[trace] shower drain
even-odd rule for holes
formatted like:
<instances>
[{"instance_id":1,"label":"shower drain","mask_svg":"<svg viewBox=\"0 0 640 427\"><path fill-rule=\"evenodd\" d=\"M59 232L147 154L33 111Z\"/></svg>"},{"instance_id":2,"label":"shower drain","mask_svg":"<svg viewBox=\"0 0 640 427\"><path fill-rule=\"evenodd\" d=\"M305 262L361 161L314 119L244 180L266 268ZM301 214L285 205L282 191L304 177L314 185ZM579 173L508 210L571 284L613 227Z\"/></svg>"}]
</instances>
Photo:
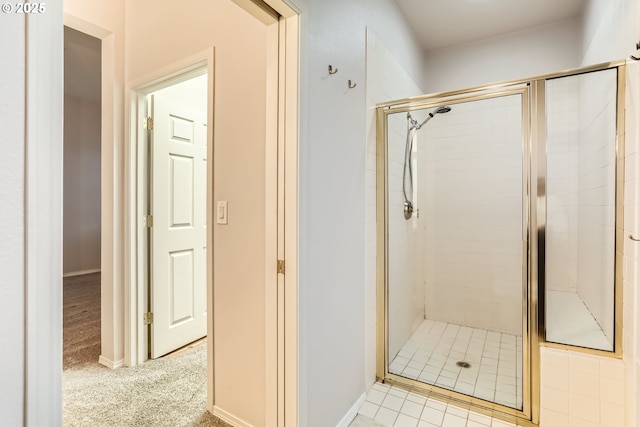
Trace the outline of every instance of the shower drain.
<instances>
[{"instance_id":1,"label":"shower drain","mask_svg":"<svg viewBox=\"0 0 640 427\"><path fill-rule=\"evenodd\" d=\"M467 362L463 361L459 361L455 364L459 367L464 368L469 368L472 366Z\"/></svg>"}]
</instances>

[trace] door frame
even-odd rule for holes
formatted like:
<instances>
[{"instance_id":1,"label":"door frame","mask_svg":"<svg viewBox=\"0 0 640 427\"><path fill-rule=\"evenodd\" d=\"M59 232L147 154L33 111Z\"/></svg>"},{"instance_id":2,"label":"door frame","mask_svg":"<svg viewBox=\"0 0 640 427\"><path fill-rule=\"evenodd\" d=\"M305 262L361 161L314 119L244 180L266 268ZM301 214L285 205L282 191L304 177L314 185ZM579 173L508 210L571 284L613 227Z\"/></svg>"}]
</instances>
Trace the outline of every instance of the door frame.
<instances>
[{"instance_id":1,"label":"door frame","mask_svg":"<svg viewBox=\"0 0 640 427\"><path fill-rule=\"evenodd\" d=\"M128 288L125 294L125 355L129 366L140 364L148 360L150 328L143 321L143 314L147 312L150 297L148 276L149 252L148 229L144 221L144 215L149 213L146 206L150 182L147 173L146 132L143 125L143 120L147 112L147 96L153 92L202 74L207 74L207 129L207 157L213 160L214 74L214 48L212 47L147 75L131 85L127 113L130 145L128 150L130 179L128 185L129 209L127 213L130 235L128 251L129 255ZM212 412L214 399L214 358L214 347L213 298L213 250L208 250L206 259L207 281L207 367L207 409ZM207 173L206 218L207 224L213 224L213 161L207 161ZM213 248L213 228L209 227L207 234L207 247Z\"/></svg>"},{"instance_id":2,"label":"door frame","mask_svg":"<svg viewBox=\"0 0 640 427\"><path fill-rule=\"evenodd\" d=\"M147 114L147 98L149 94L200 75L207 73L207 120L211 124L213 115L214 49L210 48L145 76L133 84L129 92L129 121L130 143L128 153L129 159L129 176L132 177L128 184L130 206L127 215L131 237L129 241L129 286L125 294L125 303L127 318L125 322L125 352L127 356L127 365L132 366L148 361L149 327L143 323L143 314L147 312L149 302L147 268L149 264L148 229L144 221L144 215L148 214L147 203L149 187L147 141L147 136L142 122ZM211 224L212 214L213 170L211 162L207 162L207 223ZM212 251L207 252L207 296L212 295L212 281L210 272L212 271ZM213 126L207 126L207 156L212 159L213 143ZM207 247L212 244L212 233L207 233ZM207 334L213 334L212 328L208 318ZM212 314L210 301L208 301L207 312Z\"/></svg>"},{"instance_id":3,"label":"door frame","mask_svg":"<svg viewBox=\"0 0 640 427\"><path fill-rule=\"evenodd\" d=\"M63 18L64 26L77 30L101 41L101 111L100 115L101 137L101 229L100 233L101 263L100 267L101 279L101 346L99 363L110 368L117 368L124 365L120 343L122 336L118 329L119 317L116 302L122 275L122 263L121 250L124 246L124 241L120 237L124 231L117 215L117 208L122 206L118 186L115 184L123 169L122 161L118 157L118 150L123 138L118 128L116 110L117 101L113 95L117 89L117 84L114 79L112 71L116 69L114 34L108 30L95 25L65 12ZM106 145L102 141L118 141L114 144Z\"/></svg>"},{"instance_id":4,"label":"door frame","mask_svg":"<svg viewBox=\"0 0 640 427\"><path fill-rule=\"evenodd\" d=\"M119 108L120 84L115 78L122 59L116 56L116 41L113 33L63 13L62 1L47 3L47 13L36 16L26 16L25 47L26 105L25 110L25 289L25 370L23 390L25 425L33 426L62 419L62 200L62 167L63 55L62 32L64 24L102 39L103 77L103 140L113 141L110 162L102 171L109 176L113 199L106 204L103 194L103 209L111 208L109 220L114 227L109 231L114 244L109 248L110 265L102 265L102 269L112 268L114 278L108 297L112 303L126 299L124 311L114 303L110 312L113 337L110 347L113 354L125 353L125 363L135 360L129 353L136 348L129 333L121 343L121 331L127 332L131 319L132 302L125 291L135 276L131 274L130 255L133 225L130 220L133 195L128 192L132 162L130 146L124 139L125 129L131 129L129 121L131 106L125 101L123 113ZM298 347L298 168L300 47L302 0L263 0L282 16L279 24L282 30L278 50L281 67L277 68L279 82L284 82L279 92L279 139L284 149L281 155L285 162L282 175L284 244L286 251L286 285L282 297L287 303L282 309L284 316L279 344L284 350L277 363L285 368L278 375L278 411L267 412L267 422L271 425L298 425L299 398ZM208 410L213 408L213 376L209 373ZM114 367L122 361L112 360ZM268 376L267 387L273 387ZM274 402L269 396L267 406ZM276 415L277 423L270 424Z\"/></svg>"},{"instance_id":5,"label":"door frame","mask_svg":"<svg viewBox=\"0 0 640 427\"><path fill-rule=\"evenodd\" d=\"M164 89L204 75L206 76L206 91L207 107L204 115L205 125L212 122L213 115L209 107L214 94L210 86L213 80L209 73L214 67L213 48L210 52L202 52L207 58L183 69L145 85L132 91L131 102L132 106L131 117L132 122L131 131L136 133L137 169L135 190L137 194L135 213L131 210L133 224L136 229L137 251L135 264L131 264L137 271L137 281L133 282L129 293L130 297L137 291L137 311L129 330L142 329L143 335L138 334L138 345L135 350L143 350L138 355L138 364L151 359L154 351L153 338L158 322L152 321L153 326L143 321L145 312L154 313L154 296L156 285L152 278L154 266L153 257L153 230L144 219L146 215L155 215L153 206L154 194L154 176L152 171L156 170L155 157L151 148L154 144L152 133L145 126L147 117L152 117L155 122L157 112L151 97L155 98L155 94ZM204 204L205 208L205 225L210 218L209 189L213 183L213 174L208 161L204 179L206 188ZM210 284L208 278L212 271L209 267L208 253L205 258L205 300L209 301ZM211 126L206 126L205 141L207 149L207 157L211 156L213 140ZM208 246L213 230L209 229L206 233ZM208 329L208 320L204 327ZM169 97L167 102L174 102ZM186 106L193 107L192 103ZM205 311L209 312L208 305ZM154 110L152 115L150 109Z\"/></svg>"},{"instance_id":6,"label":"door frame","mask_svg":"<svg viewBox=\"0 0 640 427\"><path fill-rule=\"evenodd\" d=\"M268 27L269 34L277 33L278 39L277 46L268 44L268 58L276 57L270 54L277 50L277 64L268 64L268 73L277 70L275 74L268 75L268 79L277 79L278 93L267 92L267 103L277 103L277 111L268 111L268 121L277 119L277 129L267 128L267 159L266 170L277 167L277 183L266 182L267 211L269 200L277 200L277 260L286 260L286 274L273 274L273 247L269 246L270 231L267 225L265 276L265 359L266 367L265 390L266 404L265 425L281 427L294 427L300 424L301 404L299 382L299 325L298 234L298 183L301 94L300 88L302 37L303 17L307 7L303 0L231 0L266 25L264 18L265 8L280 15L278 23ZM269 151L277 153L277 157L268 158ZM275 287L278 292L268 292ZM267 216L267 221L274 219Z\"/></svg>"}]
</instances>

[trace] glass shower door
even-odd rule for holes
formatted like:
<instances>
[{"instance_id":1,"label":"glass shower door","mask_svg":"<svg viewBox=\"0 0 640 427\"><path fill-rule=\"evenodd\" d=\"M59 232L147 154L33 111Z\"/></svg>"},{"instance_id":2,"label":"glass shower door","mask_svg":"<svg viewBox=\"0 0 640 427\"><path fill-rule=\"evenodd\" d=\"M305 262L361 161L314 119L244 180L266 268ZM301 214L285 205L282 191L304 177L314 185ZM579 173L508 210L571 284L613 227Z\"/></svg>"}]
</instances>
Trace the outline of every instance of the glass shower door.
<instances>
[{"instance_id":1,"label":"glass shower door","mask_svg":"<svg viewBox=\"0 0 640 427\"><path fill-rule=\"evenodd\" d=\"M618 72L615 68L546 80L546 194L545 323L546 341L608 352L615 352L616 324L616 261L616 227L621 227L621 221L616 221L616 192L621 192L616 183L618 171L616 154L617 146Z\"/></svg>"},{"instance_id":2,"label":"glass shower door","mask_svg":"<svg viewBox=\"0 0 640 427\"><path fill-rule=\"evenodd\" d=\"M521 410L523 406L523 334L526 311L522 300L527 291L526 244L526 171L523 165L525 88L447 102L445 112L441 103L386 114L387 144L386 148L387 348L387 373L428 386L432 386ZM407 219L406 208L408 201L413 206L413 214Z\"/></svg>"}]
</instances>

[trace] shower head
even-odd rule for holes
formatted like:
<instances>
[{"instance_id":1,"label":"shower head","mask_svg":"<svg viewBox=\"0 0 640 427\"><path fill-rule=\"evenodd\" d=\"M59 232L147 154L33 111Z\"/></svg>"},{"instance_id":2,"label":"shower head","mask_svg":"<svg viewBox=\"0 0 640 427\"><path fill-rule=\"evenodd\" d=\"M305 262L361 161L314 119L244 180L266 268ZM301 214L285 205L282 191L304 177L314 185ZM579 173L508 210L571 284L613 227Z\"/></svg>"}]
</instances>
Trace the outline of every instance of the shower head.
<instances>
[{"instance_id":1,"label":"shower head","mask_svg":"<svg viewBox=\"0 0 640 427\"><path fill-rule=\"evenodd\" d=\"M428 113L428 116L421 123L416 125L415 120L408 113L408 119L413 120L410 124L413 129L419 129L425 124L432 118L433 118L435 114L442 114L447 113L451 111L451 107L447 105L442 106L438 107L432 112Z\"/></svg>"},{"instance_id":2,"label":"shower head","mask_svg":"<svg viewBox=\"0 0 640 427\"><path fill-rule=\"evenodd\" d=\"M447 113L451 111L451 107L447 105L436 108L432 113L429 113L429 116L433 117L436 114L442 114Z\"/></svg>"}]
</instances>

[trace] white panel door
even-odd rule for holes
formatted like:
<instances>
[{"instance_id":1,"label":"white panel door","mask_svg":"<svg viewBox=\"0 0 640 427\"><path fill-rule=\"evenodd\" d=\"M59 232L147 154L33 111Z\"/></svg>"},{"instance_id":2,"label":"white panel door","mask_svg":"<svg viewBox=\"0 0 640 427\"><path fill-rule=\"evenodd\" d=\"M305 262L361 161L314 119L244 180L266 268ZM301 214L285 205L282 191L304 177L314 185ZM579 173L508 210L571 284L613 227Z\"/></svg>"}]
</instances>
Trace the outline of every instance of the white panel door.
<instances>
[{"instance_id":1,"label":"white panel door","mask_svg":"<svg viewBox=\"0 0 640 427\"><path fill-rule=\"evenodd\" d=\"M153 123L151 143L152 156L151 173L151 204L153 219L151 231L151 304L153 315L151 331L151 357L156 358L207 335L206 310L206 158L207 151L206 132L206 112L189 105L181 104L160 94L154 94L151 100Z\"/></svg>"}]
</instances>

